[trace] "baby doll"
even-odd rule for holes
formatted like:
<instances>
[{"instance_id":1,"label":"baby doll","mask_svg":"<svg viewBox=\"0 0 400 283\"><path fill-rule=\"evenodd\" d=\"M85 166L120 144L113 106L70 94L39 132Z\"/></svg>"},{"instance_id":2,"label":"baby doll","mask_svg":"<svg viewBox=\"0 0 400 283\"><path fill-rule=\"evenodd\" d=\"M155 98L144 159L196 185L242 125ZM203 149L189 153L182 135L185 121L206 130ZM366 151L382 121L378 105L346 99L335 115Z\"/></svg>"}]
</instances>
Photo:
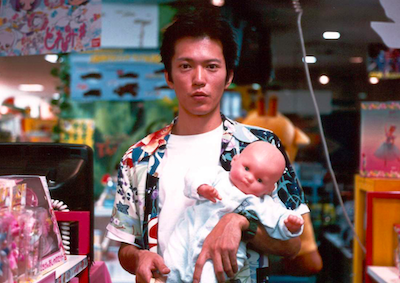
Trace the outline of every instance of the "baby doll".
<instances>
[{"instance_id":1,"label":"baby doll","mask_svg":"<svg viewBox=\"0 0 400 283\"><path fill-rule=\"evenodd\" d=\"M242 210L252 210L256 212L260 221L271 237L284 240L301 235L303 226L303 219L293 211L288 210L281 202L275 202L271 196L276 187L276 183L282 175L285 169L285 160L280 151L273 145L268 142L258 141L247 146L240 155L234 156L231 163L231 171L227 172L222 167L204 168L199 168L195 170L189 170L185 178L185 196L196 199L196 204L186 210L181 220L176 226L163 256L165 263L171 271L168 275L167 282L192 282L194 267L198 256L201 251L204 240L223 215L233 212L238 212ZM217 282L214 271L212 261L207 261L202 272L201 282ZM237 254L237 258L239 270L243 267L246 259L246 245L242 240Z\"/></svg>"}]
</instances>

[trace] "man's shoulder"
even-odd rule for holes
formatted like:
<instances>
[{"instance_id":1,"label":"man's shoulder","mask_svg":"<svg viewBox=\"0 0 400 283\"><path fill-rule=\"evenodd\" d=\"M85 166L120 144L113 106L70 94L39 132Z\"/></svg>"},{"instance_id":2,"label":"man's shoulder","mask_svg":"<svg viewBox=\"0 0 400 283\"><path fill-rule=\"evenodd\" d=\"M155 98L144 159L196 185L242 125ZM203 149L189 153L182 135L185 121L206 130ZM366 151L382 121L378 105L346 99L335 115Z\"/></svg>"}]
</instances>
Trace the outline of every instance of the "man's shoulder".
<instances>
[{"instance_id":1,"label":"man's shoulder","mask_svg":"<svg viewBox=\"0 0 400 283\"><path fill-rule=\"evenodd\" d=\"M158 150L159 148L164 147L167 143L168 137L171 131L173 125L171 124L159 130L149 134L134 144L130 146L123 156L123 159L130 158L133 163L140 162L146 160Z\"/></svg>"},{"instance_id":2,"label":"man's shoulder","mask_svg":"<svg viewBox=\"0 0 400 283\"><path fill-rule=\"evenodd\" d=\"M259 139L267 141L278 140L280 139L271 131L271 130L257 126L250 125L246 124L243 124L237 121L232 120L228 118L226 118L227 123L229 123L231 127L235 129L231 132L233 132L233 136L238 139L241 140L249 140L250 142L255 141L252 139Z\"/></svg>"}]
</instances>

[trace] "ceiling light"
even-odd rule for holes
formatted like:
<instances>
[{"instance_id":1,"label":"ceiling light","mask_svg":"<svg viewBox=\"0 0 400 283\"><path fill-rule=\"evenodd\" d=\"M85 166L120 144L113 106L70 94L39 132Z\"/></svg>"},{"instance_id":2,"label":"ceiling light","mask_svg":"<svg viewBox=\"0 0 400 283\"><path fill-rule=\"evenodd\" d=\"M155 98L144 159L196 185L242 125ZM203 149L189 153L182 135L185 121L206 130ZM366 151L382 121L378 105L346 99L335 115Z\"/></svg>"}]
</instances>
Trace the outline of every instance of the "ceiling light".
<instances>
[{"instance_id":1,"label":"ceiling light","mask_svg":"<svg viewBox=\"0 0 400 283\"><path fill-rule=\"evenodd\" d=\"M225 2L224 0L212 0L211 3L215 6L221 7L222 6L226 3Z\"/></svg>"},{"instance_id":2,"label":"ceiling light","mask_svg":"<svg viewBox=\"0 0 400 283\"><path fill-rule=\"evenodd\" d=\"M20 91L31 92L40 92L44 90L44 89L43 85L37 84L20 84L18 88Z\"/></svg>"},{"instance_id":3,"label":"ceiling light","mask_svg":"<svg viewBox=\"0 0 400 283\"><path fill-rule=\"evenodd\" d=\"M321 75L319 78L319 82L324 85L328 84L330 80L328 76L324 75Z\"/></svg>"},{"instance_id":4,"label":"ceiling light","mask_svg":"<svg viewBox=\"0 0 400 283\"><path fill-rule=\"evenodd\" d=\"M58 55L54 54L48 54L46 55L45 55L44 59L49 62L52 63L57 63L58 61Z\"/></svg>"},{"instance_id":5,"label":"ceiling light","mask_svg":"<svg viewBox=\"0 0 400 283\"><path fill-rule=\"evenodd\" d=\"M363 57L350 57L349 62L351 63L358 64L363 62Z\"/></svg>"},{"instance_id":6,"label":"ceiling light","mask_svg":"<svg viewBox=\"0 0 400 283\"><path fill-rule=\"evenodd\" d=\"M375 77L370 77L369 80L370 83L373 84L378 84L379 82L379 78Z\"/></svg>"},{"instance_id":7,"label":"ceiling light","mask_svg":"<svg viewBox=\"0 0 400 283\"><path fill-rule=\"evenodd\" d=\"M316 63L317 60L315 56L306 56L305 61L305 62L309 64L313 64ZM303 61L304 63L304 58Z\"/></svg>"},{"instance_id":8,"label":"ceiling light","mask_svg":"<svg viewBox=\"0 0 400 283\"><path fill-rule=\"evenodd\" d=\"M339 32L327 31L323 33L323 38L327 40L336 40L340 38L340 34Z\"/></svg>"}]
</instances>

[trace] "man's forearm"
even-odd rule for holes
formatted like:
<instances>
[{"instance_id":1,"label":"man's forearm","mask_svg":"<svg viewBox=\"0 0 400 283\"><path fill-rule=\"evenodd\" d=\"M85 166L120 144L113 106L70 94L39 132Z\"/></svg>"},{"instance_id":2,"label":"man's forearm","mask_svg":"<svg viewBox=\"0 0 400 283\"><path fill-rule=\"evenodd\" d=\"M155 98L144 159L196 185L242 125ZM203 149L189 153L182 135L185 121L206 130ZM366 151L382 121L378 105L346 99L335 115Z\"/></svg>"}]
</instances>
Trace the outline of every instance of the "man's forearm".
<instances>
[{"instance_id":1,"label":"man's forearm","mask_svg":"<svg viewBox=\"0 0 400 283\"><path fill-rule=\"evenodd\" d=\"M275 239L270 237L262 225L263 224L259 224L257 230L255 237L250 241L250 247L255 250L264 254L272 254L287 257L291 257L291 258L296 256L300 250L301 244L300 238L296 237L288 240L281 240Z\"/></svg>"},{"instance_id":2,"label":"man's forearm","mask_svg":"<svg viewBox=\"0 0 400 283\"><path fill-rule=\"evenodd\" d=\"M122 242L118 253L118 257L121 265L124 269L130 273L135 274L136 274L137 264L140 251L140 249L135 246L123 243Z\"/></svg>"}]
</instances>

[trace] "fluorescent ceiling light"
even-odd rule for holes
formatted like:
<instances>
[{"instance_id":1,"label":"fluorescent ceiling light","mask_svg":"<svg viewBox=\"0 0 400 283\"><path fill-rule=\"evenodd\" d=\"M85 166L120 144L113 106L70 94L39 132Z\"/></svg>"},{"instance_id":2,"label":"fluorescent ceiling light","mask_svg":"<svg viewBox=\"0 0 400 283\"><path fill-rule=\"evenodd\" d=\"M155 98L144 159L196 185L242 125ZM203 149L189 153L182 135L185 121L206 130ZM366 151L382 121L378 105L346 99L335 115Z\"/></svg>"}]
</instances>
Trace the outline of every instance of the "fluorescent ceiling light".
<instances>
[{"instance_id":1,"label":"fluorescent ceiling light","mask_svg":"<svg viewBox=\"0 0 400 283\"><path fill-rule=\"evenodd\" d=\"M44 89L43 85L37 84L20 84L18 88L20 91L31 92L40 92L44 90Z\"/></svg>"},{"instance_id":2,"label":"fluorescent ceiling light","mask_svg":"<svg viewBox=\"0 0 400 283\"><path fill-rule=\"evenodd\" d=\"M340 38L340 34L339 32L327 31L323 33L323 38L327 40L336 40Z\"/></svg>"},{"instance_id":3,"label":"fluorescent ceiling light","mask_svg":"<svg viewBox=\"0 0 400 283\"><path fill-rule=\"evenodd\" d=\"M317 60L315 56L306 56L305 61L305 62L309 64L313 64L316 63ZM303 57L303 61L304 63L304 59Z\"/></svg>"},{"instance_id":4,"label":"fluorescent ceiling light","mask_svg":"<svg viewBox=\"0 0 400 283\"><path fill-rule=\"evenodd\" d=\"M52 63L57 63L58 59L58 55L54 54L48 54L46 55L45 55L44 59L49 62Z\"/></svg>"}]
</instances>

